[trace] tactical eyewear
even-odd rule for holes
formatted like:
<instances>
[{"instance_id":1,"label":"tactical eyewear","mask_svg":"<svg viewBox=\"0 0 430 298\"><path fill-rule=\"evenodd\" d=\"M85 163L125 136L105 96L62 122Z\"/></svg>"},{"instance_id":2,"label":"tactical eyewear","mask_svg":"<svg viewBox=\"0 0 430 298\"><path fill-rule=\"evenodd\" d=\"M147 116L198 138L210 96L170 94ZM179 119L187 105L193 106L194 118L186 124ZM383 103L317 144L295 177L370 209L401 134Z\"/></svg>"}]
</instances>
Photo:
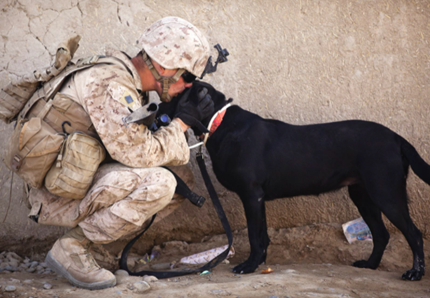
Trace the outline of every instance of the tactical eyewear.
<instances>
[{"instance_id":1,"label":"tactical eyewear","mask_svg":"<svg viewBox=\"0 0 430 298\"><path fill-rule=\"evenodd\" d=\"M191 83L195 81L196 77L196 76L191 73L187 71L185 71L181 76L186 83Z\"/></svg>"}]
</instances>

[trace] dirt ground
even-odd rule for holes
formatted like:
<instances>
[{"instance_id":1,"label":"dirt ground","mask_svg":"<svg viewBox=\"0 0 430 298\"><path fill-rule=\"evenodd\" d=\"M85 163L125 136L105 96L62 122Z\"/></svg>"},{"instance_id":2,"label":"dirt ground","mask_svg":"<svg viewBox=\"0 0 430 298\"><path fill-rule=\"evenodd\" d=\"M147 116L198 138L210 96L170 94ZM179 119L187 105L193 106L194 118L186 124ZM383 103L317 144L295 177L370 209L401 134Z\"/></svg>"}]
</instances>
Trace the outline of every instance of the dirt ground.
<instances>
[{"instance_id":1,"label":"dirt ground","mask_svg":"<svg viewBox=\"0 0 430 298\"><path fill-rule=\"evenodd\" d=\"M54 55L57 44L73 32L83 37L75 59L103 53L104 48L113 46L132 55L139 51L135 41L147 26L161 17L176 15L192 22L206 34L211 45L219 43L230 51L229 62L220 66L216 74L205 79L242 107L263 117L276 119L299 125L353 119L377 121L396 131L412 143L426 161L430 161L429 147L430 71L430 5L428 0L344 1L274 0L270 1L156 0L151 1L129 0L0 0L0 85L4 86L13 78L47 66ZM250 275L234 275L230 268L248 258L249 248L243 208L237 196L225 190L213 179L234 232L235 256L206 275L193 275L151 282L149 291L140 294L133 284L143 278L119 276L117 287L98 291L90 291L74 288L64 279L55 275L20 272L8 273L0 272L0 297L93 297L98 298L147 296L153 297L430 297L430 276L418 282L401 281L401 274L412 266L412 255L403 235L393 233L380 267L375 271L350 267L353 261L369 257L372 247L372 242L347 244L340 225L322 223L339 223L354 219L357 213L345 190L334 193L268 202L267 213L270 239L267 263ZM152 262L160 264L177 260L181 257L226 244L224 235L207 237L196 243L202 236L218 234L222 228L210 203L198 211L190 204L183 204L173 215L151 228L135 248L133 261L145 254L147 248L160 251L160 257ZM27 219L28 210L23 203L23 188L19 179L13 180L4 166L0 165L0 252L5 249L38 252L25 257L42 262L54 238L64 233L63 228L39 226ZM408 183L411 216L426 237L430 238L430 188L411 173ZM98 263L116 272L118 260L110 252L119 253L117 247L93 247ZM8 140L13 127L0 122L0 140ZM198 194L206 192L196 164L191 162L197 178L196 186ZM425 238L424 249L427 265L430 257L429 241ZM269 266L274 270L270 275L259 273ZM5 292L7 286L15 286L15 291ZM6 142L2 142L0 150L4 150ZM9 202L12 193L16 198ZM48 282L50 289L43 288Z\"/></svg>"},{"instance_id":2,"label":"dirt ground","mask_svg":"<svg viewBox=\"0 0 430 298\"><path fill-rule=\"evenodd\" d=\"M246 275L235 274L231 272L232 267L246 259L250 250L247 241L246 230L234 231L234 245L236 253L229 261L218 266L205 276L197 274L149 282L150 289L141 293L134 284L143 277L117 276L117 285L112 288L96 291L90 291L73 287L65 279L54 274L37 274L24 272L0 273L0 297L92 297L96 298L115 297L136 297L140 295L148 297L308 297L430 297L430 280L426 276L420 281L401 281L401 274L411 267L412 257L406 242L400 233L393 233L380 267L376 270L362 269L355 268L349 265L355 260L365 258L369 255L373 244L369 241L348 243L345 239L339 224L319 224L310 226L268 231L273 243L269 247L267 264L261 265L256 272ZM151 265L177 261L182 257L226 244L225 234L204 239L199 243L188 243L180 241L167 242L151 250L159 252L159 256L149 263ZM99 248L92 251L99 263L113 271L117 269L115 257L100 259ZM143 256L132 252L129 265L139 264ZM4 292L8 285L15 286L16 290L12 292ZM43 261L44 255L36 255L31 258ZM270 268L274 271L269 274L262 274L261 271ZM47 283L53 286L49 289L43 288ZM425 246L429 247L429 242L425 239ZM142 270L142 266L134 268Z\"/></svg>"}]
</instances>

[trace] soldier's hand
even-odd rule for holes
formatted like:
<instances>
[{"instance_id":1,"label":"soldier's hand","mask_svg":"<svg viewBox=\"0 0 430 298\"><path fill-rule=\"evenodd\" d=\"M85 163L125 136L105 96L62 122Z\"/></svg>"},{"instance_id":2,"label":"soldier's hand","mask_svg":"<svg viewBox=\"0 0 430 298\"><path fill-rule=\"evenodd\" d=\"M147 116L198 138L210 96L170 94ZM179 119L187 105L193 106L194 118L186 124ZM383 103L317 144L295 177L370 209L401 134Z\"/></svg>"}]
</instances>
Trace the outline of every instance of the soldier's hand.
<instances>
[{"instance_id":1,"label":"soldier's hand","mask_svg":"<svg viewBox=\"0 0 430 298\"><path fill-rule=\"evenodd\" d=\"M207 88L203 88L197 91L195 95L191 93L192 87L186 92L185 92L179 100L175 115L178 118L191 127L194 127L198 129L202 132L208 132L208 130L203 126L202 121L213 115L214 111L214 104L210 95Z\"/></svg>"}]
</instances>

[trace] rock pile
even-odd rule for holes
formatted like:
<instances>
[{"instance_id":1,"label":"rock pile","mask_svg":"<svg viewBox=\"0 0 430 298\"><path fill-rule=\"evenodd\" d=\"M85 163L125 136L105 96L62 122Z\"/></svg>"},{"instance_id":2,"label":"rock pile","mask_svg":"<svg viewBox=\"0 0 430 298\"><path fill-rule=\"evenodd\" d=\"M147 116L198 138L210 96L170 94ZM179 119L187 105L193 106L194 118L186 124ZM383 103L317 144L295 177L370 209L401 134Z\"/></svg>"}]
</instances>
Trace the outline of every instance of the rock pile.
<instances>
[{"instance_id":1,"label":"rock pile","mask_svg":"<svg viewBox=\"0 0 430 298\"><path fill-rule=\"evenodd\" d=\"M8 252L4 251L0 253L0 273L10 273L18 271L19 272L25 272L41 274L53 274L54 272L48 267L46 263L42 262L34 261L31 260L27 257L23 258L13 252Z\"/></svg>"}]
</instances>

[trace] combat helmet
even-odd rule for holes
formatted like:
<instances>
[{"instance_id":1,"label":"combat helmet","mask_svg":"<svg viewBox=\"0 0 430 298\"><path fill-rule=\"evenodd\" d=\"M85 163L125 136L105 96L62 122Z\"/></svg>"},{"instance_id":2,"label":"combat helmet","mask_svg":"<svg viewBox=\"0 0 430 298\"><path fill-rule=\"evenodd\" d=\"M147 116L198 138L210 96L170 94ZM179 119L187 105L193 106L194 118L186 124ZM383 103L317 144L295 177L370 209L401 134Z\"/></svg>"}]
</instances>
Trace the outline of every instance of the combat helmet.
<instances>
[{"instance_id":1,"label":"combat helmet","mask_svg":"<svg viewBox=\"0 0 430 298\"><path fill-rule=\"evenodd\" d=\"M196 77L202 77L209 59L209 45L203 34L193 25L187 21L178 17L165 17L152 24L140 37L139 42L143 50L143 58L157 81L159 81L163 90L161 98L162 101L171 101L168 92L170 85L178 81L181 75L188 73ZM171 77L164 77L159 74L152 64L151 59L167 69L178 69L177 73Z\"/></svg>"}]
</instances>

